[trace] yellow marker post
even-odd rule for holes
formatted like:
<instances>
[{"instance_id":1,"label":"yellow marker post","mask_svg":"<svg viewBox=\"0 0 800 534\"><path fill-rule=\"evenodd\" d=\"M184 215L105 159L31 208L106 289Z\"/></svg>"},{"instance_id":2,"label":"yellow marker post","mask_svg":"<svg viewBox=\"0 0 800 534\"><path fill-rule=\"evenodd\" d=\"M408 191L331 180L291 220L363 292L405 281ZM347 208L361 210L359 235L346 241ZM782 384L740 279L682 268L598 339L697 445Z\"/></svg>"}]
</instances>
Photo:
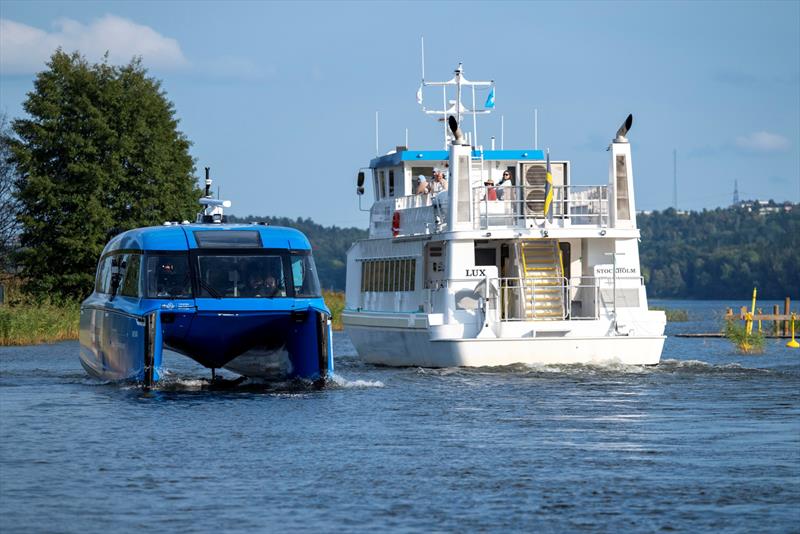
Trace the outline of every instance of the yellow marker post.
<instances>
[{"instance_id":1,"label":"yellow marker post","mask_svg":"<svg viewBox=\"0 0 800 534\"><path fill-rule=\"evenodd\" d=\"M753 324L753 316L755 313L755 306L756 302L757 288L754 288L753 292L751 310L747 317L746 324L746 335L749 336L752 334Z\"/></svg>"},{"instance_id":2,"label":"yellow marker post","mask_svg":"<svg viewBox=\"0 0 800 534\"><path fill-rule=\"evenodd\" d=\"M795 339L795 324L796 314L792 312L791 319L791 333L792 339L785 345L790 348L800 348L800 344Z\"/></svg>"}]
</instances>

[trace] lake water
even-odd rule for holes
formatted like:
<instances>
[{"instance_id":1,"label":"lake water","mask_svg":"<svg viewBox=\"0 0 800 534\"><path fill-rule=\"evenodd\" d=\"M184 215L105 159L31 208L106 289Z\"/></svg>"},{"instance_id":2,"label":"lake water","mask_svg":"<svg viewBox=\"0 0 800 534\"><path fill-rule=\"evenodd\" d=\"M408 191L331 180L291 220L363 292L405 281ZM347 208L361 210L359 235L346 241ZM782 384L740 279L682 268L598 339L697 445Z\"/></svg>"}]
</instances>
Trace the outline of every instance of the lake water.
<instances>
[{"instance_id":1,"label":"lake water","mask_svg":"<svg viewBox=\"0 0 800 534\"><path fill-rule=\"evenodd\" d=\"M409 531L499 530L552 532L665 531L704 532L800 532L800 349L785 348L786 340L769 340L763 356L742 356L726 340L668 338L661 365L651 368L610 364L598 366L517 366L476 369L380 369L360 362L345 334L334 335L338 383L322 391L276 391L254 388L210 392L203 388L209 372L178 356L166 359L172 375L158 390L146 394L134 386L102 383L88 378L78 362L78 343L0 349L0 532L215 531L367 531L378 529ZM653 304L689 310L696 322L670 324L667 333L718 330L720 313L730 303L672 301Z\"/></svg>"}]
</instances>

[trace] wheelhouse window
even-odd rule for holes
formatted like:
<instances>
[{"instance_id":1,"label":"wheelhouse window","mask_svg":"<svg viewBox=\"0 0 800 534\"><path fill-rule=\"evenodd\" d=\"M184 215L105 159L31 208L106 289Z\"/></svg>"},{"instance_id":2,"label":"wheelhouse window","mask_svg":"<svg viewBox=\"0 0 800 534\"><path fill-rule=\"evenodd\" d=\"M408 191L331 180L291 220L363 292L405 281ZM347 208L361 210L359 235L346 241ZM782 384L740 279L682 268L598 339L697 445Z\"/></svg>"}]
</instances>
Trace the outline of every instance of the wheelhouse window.
<instances>
[{"instance_id":1,"label":"wheelhouse window","mask_svg":"<svg viewBox=\"0 0 800 534\"><path fill-rule=\"evenodd\" d=\"M321 290L314 261L312 255L293 255L291 258L291 265L295 297L317 297L321 296Z\"/></svg>"},{"instance_id":2,"label":"wheelhouse window","mask_svg":"<svg viewBox=\"0 0 800 534\"><path fill-rule=\"evenodd\" d=\"M98 293L109 293L111 273L111 263L114 256L107 256L99 262L96 276L95 291Z\"/></svg>"},{"instance_id":3,"label":"wheelhouse window","mask_svg":"<svg viewBox=\"0 0 800 534\"><path fill-rule=\"evenodd\" d=\"M120 265L120 272L121 276L120 283L120 294L124 296L133 297L141 297L139 281L141 257L139 254L125 254Z\"/></svg>"},{"instance_id":4,"label":"wheelhouse window","mask_svg":"<svg viewBox=\"0 0 800 534\"><path fill-rule=\"evenodd\" d=\"M271 298L287 296L282 257L277 255L259 255L255 256L241 255L201 255L197 257L199 296L210 298Z\"/></svg>"},{"instance_id":5,"label":"wheelhouse window","mask_svg":"<svg viewBox=\"0 0 800 534\"><path fill-rule=\"evenodd\" d=\"M147 255L146 260L146 294L148 298L192 298L191 277L189 267L188 256L184 254L161 254L157 255Z\"/></svg>"}]
</instances>

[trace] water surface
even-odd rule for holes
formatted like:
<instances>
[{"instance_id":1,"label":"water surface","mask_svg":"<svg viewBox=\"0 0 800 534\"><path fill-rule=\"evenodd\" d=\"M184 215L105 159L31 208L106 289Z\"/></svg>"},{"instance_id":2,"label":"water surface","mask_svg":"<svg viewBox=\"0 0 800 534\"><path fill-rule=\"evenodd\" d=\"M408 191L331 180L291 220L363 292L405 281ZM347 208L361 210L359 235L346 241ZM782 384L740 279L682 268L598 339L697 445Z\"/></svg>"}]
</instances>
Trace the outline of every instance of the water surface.
<instances>
[{"instance_id":1,"label":"water surface","mask_svg":"<svg viewBox=\"0 0 800 534\"><path fill-rule=\"evenodd\" d=\"M170 378L155 391L146 394L134 386L99 382L87 377L79 365L77 343L0 349L0 531L90 532L159 530L248 532L268 530L365 531L383 528L407 531L502 530L554 532L575 531L798 532L800 513L800 350L785 349L785 340L770 340L763 356L740 356L725 340L668 338L661 366L649 368L608 363L595 366L515 366L474 369L379 368L360 363L345 334L335 334L337 383L322 391L288 388L243 387L228 391L207 390L208 371L179 356L167 357ZM672 323L668 332L719 329L718 317L728 303L665 302L656 304L686 309L702 323Z\"/></svg>"}]
</instances>

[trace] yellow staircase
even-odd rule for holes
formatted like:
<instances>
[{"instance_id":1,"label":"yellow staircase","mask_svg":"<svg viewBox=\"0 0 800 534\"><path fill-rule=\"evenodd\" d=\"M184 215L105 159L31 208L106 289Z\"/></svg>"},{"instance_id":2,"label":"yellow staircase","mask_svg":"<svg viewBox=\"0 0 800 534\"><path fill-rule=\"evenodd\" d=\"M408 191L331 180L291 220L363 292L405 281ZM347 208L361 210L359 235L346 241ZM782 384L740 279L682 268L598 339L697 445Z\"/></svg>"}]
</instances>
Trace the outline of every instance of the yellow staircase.
<instances>
[{"instance_id":1,"label":"yellow staircase","mask_svg":"<svg viewBox=\"0 0 800 534\"><path fill-rule=\"evenodd\" d=\"M523 240L520 247L523 266L522 281L525 316L526 320L559 320L565 317L563 268L561 256L557 240Z\"/></svg>"}]
</instances>

